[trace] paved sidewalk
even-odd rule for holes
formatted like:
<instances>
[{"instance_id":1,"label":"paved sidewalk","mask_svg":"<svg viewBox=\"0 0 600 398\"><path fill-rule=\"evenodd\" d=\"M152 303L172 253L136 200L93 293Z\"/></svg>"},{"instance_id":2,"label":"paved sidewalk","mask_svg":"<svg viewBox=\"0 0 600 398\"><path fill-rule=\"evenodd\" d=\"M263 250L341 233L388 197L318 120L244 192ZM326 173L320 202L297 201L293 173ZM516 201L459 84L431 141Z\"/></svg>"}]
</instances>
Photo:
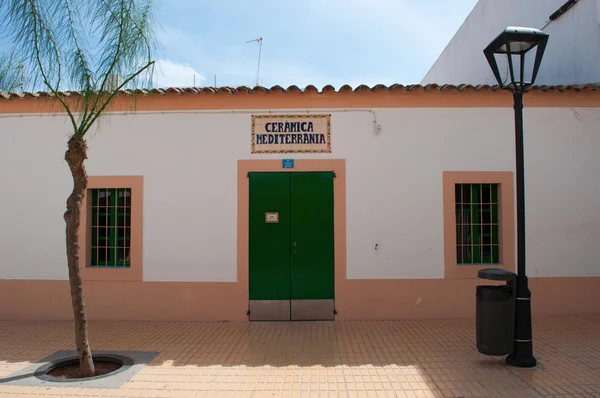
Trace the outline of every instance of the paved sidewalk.
<instances>
[{"instance_id":1,"label":"paved sidewalk","mask_svg":"<svg viewBox=\"0 0 600 398\"><path fill-rule=\"evenodd\" d=\"M91 322L91 343L93 350L157 351L161 354L119 389L56 387L29 387L6 385L0 379L0 397L72 396L151 397L362 397L528 397L532 396L575 397L600 397L600 315L594 316L543 318L534 320L534 348L540 365L534 369L519 369L506 366L501 359L484 356L476 352L474 319L448 320L311 323L211 323L175 322ZM0 322L0 378L4 378L59 350L73 349L73 327L71 322Z\"/></svg>"}]
</instances>

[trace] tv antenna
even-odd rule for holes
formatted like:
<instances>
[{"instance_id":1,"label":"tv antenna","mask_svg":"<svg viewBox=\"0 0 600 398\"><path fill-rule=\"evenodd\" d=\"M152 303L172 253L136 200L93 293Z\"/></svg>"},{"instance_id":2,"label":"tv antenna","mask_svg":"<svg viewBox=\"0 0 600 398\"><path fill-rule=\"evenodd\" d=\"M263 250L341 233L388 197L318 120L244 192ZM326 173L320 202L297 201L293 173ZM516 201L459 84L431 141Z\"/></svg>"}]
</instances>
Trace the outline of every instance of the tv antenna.
<instances>
[{"instance_id":1,"label":"tv antenna","mask_svg":"<svg viewBox=\"0 0 600 398\"><path fill-rule=\"evenodd\" d=\"M258 60L257 75L256 82L255 86L258 86L259 79L260 63L262 47L262 43L263 39L262 37L256 37L258 38L245 42L247 43L258 42L259 44L259 51Z\"/></svg>"}]
</instances>

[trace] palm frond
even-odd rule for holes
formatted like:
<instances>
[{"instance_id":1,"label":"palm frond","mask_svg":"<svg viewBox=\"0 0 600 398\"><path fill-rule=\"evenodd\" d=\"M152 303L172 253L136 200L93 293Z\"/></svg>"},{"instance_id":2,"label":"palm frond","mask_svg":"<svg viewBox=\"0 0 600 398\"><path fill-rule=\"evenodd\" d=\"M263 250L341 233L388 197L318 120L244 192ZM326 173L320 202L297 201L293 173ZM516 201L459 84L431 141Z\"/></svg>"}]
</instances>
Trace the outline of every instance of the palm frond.
<instances>
[{"instance_id":1,"label":"palm frond","mask_svg":"<svg viewBox=\"0 0 600 398\"><path fill-rule=\"evenodd\" d=\"M30 83L33 88L49 90L65 109L71 120L75 134L84 135L107 107L121 89L148 87L154 62L152 57L157 44L153 29L155 25L153 12L154 8L152 0L3 0L0 5L0 20L8 20L8 28L18 54L23 59L27 73L33 77ZM77 91L79 95L67 98L63 91Z\"/></svg>"},{"instance_id":2,"label":"palm frond","mask_svg":"<svg viewBox=\"0 0 600 398\"><path fill-rule=\"evenodd\" d=\"M14 50L1 54L0 55L0 92L12 93L23 89L24 82L23 63L14 55Z\"/></svg>"}]
</instances>

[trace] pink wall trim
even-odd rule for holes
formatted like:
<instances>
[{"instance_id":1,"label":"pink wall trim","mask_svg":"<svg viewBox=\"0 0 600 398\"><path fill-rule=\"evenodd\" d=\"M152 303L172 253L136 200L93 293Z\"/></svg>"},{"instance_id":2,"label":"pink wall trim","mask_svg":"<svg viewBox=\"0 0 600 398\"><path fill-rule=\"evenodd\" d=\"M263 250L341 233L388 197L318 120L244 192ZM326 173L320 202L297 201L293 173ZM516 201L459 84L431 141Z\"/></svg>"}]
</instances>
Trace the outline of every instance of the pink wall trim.
<instances>
[{"instance_id":1,"label":"pink wall trim","mask_svg":"<svg viewBox=\"0 0 600 398\"><path fill-rule=\"evenodd\" d=\"M201 283L86 281L85 286L85 298L90 320L223 321L246 321L247 297L244 290L238 288L236 283ZM346 288L353 292L337 304L337 320L364 320L475 317L475 286L486 281L474 279L429 279L425 280L346 280ZM67 320L72 318L68 281L36 280L0 280L0 320ZM530 278L534 316L600 313L600 277L586 278ZM227 300L219 300L214 297L231 297Z\"/></svg>"}]
</instances>

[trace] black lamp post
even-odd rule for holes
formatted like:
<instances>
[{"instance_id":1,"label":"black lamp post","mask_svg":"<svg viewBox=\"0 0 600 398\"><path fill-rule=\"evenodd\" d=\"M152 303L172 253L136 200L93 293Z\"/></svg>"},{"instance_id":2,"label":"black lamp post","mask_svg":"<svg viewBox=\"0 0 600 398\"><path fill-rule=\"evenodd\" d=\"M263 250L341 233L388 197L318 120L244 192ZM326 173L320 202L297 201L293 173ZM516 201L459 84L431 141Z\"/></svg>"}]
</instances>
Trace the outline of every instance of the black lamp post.
<instances>
[{"instance_id":1,"label":"black lamp post","mask_svg":"<svg viewBox=\"0 0 600 398\"><path fill-rule=\"evenodd\" d=\"M517 218L517 262L518 268L515 315L515 333L513 351L505 360L509 365L521 367L533 367L538 363L533 355L531 309L531 293L528 287L528 280L526 274L525 223L524 145L523 140L523 95L534 82L538 72L548 39L549 35L537 29L514 27L508 27L485 48L484 53L501 88L512 91L514 100L515 122ZM496 55L506 56L508 75L506 79L502 79L496 59ZM526 55L534 48L536 51L532 67L526 69ZM529 79L525 78L530 70L531 74ZM518 69L515 70L515 61Z\"/></svg>"}]
</instances>

